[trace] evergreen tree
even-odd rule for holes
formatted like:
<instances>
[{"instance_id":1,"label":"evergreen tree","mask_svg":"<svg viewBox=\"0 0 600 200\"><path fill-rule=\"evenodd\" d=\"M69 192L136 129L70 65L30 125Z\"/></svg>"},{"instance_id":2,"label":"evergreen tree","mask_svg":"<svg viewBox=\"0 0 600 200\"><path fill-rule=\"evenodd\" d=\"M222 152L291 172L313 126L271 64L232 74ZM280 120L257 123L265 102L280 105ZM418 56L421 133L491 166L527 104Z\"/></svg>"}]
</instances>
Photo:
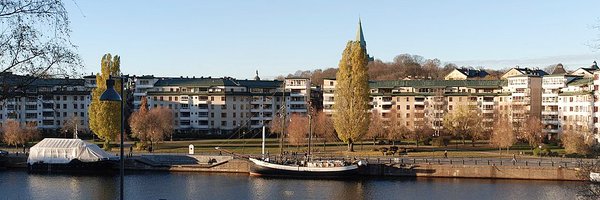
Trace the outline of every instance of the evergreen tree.
<instances>
[{"instance_id":1,"label":"evergreen tree","mask_svg":"<svg viewBox=\"0 0 600 200\"><path fill-rule=\"evenodd\" d=\"M120 102L110 101L100 101L100 96L107 89L106 81L110 76L115 77L120 77L120 57L116 56L112 57L111 54L106 54L102 57L101 64L101 73L96 74L96 88L93 89L92 94L92 101L89 108L89 116L90 130L100 138L104 140L104 149L109 150L110 148L110 141L116 139L121 130L121 111ZM121 80L115 80L114 89L121 94ZM125 100L124 95L121 100Z\"/></svg>"},{"instance_id":2,"label":"evergreen tree","mask_svg":"<svg viewBox=\"0 0 600 200\"><path fill-rule=\"evenodd\" d=\"M370 119L369 104L369 92L367 68L368 58L365 46L358 41L349 41L346 47L339 64L339 69L336 76L337 83L334 95L335 102L334 107L334 126L338 134L338 137L348 145L348 151L353 151L353 143L361 139L368 131Z\"/></svg>"}]
</instances>

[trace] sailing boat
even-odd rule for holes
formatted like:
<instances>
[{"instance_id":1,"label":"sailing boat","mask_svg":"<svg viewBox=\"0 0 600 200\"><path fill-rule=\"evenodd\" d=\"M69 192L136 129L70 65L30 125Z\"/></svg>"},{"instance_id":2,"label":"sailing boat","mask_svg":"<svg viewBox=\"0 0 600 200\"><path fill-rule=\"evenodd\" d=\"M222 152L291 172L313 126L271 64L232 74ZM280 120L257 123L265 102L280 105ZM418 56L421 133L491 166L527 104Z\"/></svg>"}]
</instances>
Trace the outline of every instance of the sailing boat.
<instances>
[{"instance_id":1,"label":"sailing boat","mask_svg":"<svg viewBox=\"0 0 600 200\"><path fill-rule=\"evenodd\" d=\"M313 178L323 178L346 177L351 176L357 173L360 166L366 165L366 162L360 161L351 162L340 160L323 160L315 161L310 159L310 145L312 138L312 128L309 128L309 150L305 160L297 161L299 160L289 160L271 161L265 153L265 128L263 125L262 140L262 158L249 158L249 160L255 164L250 167L250 174L258 176L279 176L290 177ZM286 107L284 102L284 106L282 106L285 120ZM281 138L280 143L282 147L283 140ZM309 127L311 127L310 124L310 114L309 117ZM285 86L284 88L284 94L285 92Z\"/></svg>"},{"instance_id":2,"label":"sailing boat","mask_svg":"<svg viewBox=\"0 0 600 200\"><path fill-rule=\"evenodd\" d=\"M358 161L353 163L340 160L326 160L314 161L309 159L301 161L296 161L290 160L275 162L271 161L268 157L265 157L265 131L263 126L262 149L263 157L259 159L257 158L249 158L254 164L250 169L250 174L260 176L278 176L312 178L322 178L345 177L357 174L359 166L367 165L362 161Z\"/></svg>"}]
</instances>

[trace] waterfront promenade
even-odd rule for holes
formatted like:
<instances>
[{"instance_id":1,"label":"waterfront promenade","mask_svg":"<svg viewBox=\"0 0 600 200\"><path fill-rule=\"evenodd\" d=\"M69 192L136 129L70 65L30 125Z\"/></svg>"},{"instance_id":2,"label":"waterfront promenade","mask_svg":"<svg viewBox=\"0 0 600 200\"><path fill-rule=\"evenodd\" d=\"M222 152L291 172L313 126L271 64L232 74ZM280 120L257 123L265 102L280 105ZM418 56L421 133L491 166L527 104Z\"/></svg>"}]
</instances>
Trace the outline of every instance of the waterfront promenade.
<instances>
[{"instance_id":1,"label":"waterfront promenade","mask_svg":"<svg viewBox=\"0 0 600 200\"><path fill-rule=\"evenodd\" d=\"M347 157L314 157L318 160L339 159L351 160L358 159L368 161L368 165L360 170L360 174L364 176L374 176L385 177L389 176L410 177L442 177L467 178L514 179L549 180L559 180L563 181L586 180L584 168L596 161L591 159L555 158L519 158L515 163L511 159L501 158L421 158L391 157L365 157L361 158ZM172 153L159 153L155 154L137 154L127 158L127 170L144 171L203 172L236 173L248 173L252 164L245 159L230 155L207 154L191 155ZM13 161L13 167L24 167L15 162L26 160L23 156L9 156Z\"/></svg>"}]
</instances>

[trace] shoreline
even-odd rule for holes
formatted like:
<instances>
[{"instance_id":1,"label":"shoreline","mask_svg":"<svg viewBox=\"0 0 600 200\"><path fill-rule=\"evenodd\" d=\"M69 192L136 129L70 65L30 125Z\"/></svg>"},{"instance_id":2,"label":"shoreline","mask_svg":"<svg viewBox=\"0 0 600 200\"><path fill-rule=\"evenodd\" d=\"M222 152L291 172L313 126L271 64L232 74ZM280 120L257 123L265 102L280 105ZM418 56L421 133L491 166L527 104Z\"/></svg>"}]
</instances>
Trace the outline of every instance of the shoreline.
<instances>
[{"instance_id":1,"label":"shoreline","mask_svg":"<svg viewBox=\"0 0 600 200\"><path fill-rule=\"evenodd\" d=\"M359 176L373 178L392 178L396 177L411 178L456 178L479 179L502 179L525 180L566 181L588 181L582 169L575 167L564 167L560 165L551 167L547 166L541 166L497 165L493 164L489 165L441 164L437 164L433 162L427 163L417 163L413 164L396 162L386 163L377 163L369 164L365 167L359 169ZM250 177L250 167L252 163L245 159L235 158L231 156L184 155L144 155L126 158L126 171L152 171L175 172L206 173L231 173L246 174ZM20 157L8 157L8 163L5 170L12 170L22 168L26 168L26 157L18 156Z\"/></svg>"}]
</instances>

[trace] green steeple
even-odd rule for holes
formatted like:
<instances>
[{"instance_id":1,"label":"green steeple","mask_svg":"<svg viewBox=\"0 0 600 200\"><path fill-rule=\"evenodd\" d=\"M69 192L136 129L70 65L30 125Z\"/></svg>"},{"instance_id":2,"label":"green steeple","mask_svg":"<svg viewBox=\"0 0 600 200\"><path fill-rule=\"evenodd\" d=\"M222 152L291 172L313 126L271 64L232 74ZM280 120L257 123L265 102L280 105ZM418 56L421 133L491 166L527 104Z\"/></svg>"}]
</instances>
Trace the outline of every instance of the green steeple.
<instances>
[{"instance_id":1,"label":"green steeple","mask_svg":"<svg viewBox=\"0 0 600 200\"><path fill-rule=\"evenodd\" d=\"M366 47L366 42L364 38L361 22L360 18L359 17L358 31L357 29L356 41L360 42L363 47Z\"/></svg>"}]
</instances>

